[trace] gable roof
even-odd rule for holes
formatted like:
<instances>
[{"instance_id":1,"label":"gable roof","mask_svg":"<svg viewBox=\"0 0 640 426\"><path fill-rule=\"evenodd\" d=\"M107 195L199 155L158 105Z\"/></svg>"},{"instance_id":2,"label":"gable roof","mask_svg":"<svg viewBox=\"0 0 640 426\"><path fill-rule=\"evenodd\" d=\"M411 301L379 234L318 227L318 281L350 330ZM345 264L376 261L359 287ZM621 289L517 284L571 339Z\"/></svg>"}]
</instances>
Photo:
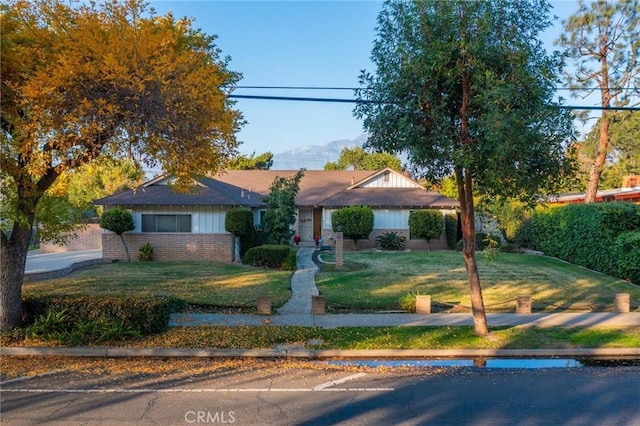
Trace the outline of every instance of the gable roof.
<instances>
[{"instance_id":1,"label":"gable roof","mask_svg":"<svg viewBox=\"0 0 640 426\"><path fill-rule=\"evenodd\" d=\"M300 189L296 199L296 205L303 207L337 207L356 205L366 205L374 207L457 207L459 203L436 192L427 191L416 182L391 169L376 171L353 170L349 171L339 170L335 171L315 170L305 171L300 183ZM231 206L259 207L264 205L263 198L268 195L271 184L278 177L290 178L296 174L297 170L229 170L220 173L212 178L198 178L198 184L190 193L179 193L166 183L170 180L165 177L157 178L144 184L134 191L128 190L94 201L99 205L114 205L133 206L138 205ZM393 173L404 183L406 187L366 187L383 173Z\"/></svg>"}]
</instances>

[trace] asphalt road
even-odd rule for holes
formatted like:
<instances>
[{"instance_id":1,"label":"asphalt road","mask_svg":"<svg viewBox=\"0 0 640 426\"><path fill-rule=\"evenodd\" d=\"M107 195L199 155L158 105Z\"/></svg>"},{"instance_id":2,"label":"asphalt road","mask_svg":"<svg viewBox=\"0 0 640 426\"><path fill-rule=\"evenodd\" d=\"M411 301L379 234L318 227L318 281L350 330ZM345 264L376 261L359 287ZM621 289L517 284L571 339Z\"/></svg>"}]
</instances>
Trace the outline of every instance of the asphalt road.
<instances>
[{"instance_id":1,"label":"asphalt road","mask_svg":"<svg viewBox=\"0 0 640 426\"><path fill-rule=\"evenodd\" d=\"M523 369L452 368L396 369L321 369L304 366L286 366L265 362L216 367L212 361L192 367L185 367L190 361L157 360L157 367L143 372L125 367L118 371L95 368L84 371L53 370L34 376L13 377L1 383L1 422L10 425L44 424L87 425L145 424L156 425L220 424L251 425L544 425L640 425L640 367L598 367ZM170 371L172 361L181 365Z\"/></svg>"}]
</instances>

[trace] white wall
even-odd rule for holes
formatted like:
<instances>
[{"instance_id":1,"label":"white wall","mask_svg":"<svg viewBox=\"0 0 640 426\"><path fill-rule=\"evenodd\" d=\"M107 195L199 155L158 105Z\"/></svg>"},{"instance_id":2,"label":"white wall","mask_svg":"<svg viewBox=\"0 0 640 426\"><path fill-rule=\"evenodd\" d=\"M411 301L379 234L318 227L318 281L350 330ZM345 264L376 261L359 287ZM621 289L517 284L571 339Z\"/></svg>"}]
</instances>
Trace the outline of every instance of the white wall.
<instances>
[{"instance_id":1,"label":"white wall","mask_svg":"<svg viewBox=\"0 0 640 426\"><path fill-rule=\"evenodd\" d=\"M163 206L153 207L149 206L132 212L136 228L133 232L141 233L142 214L191 214L192 228L192 233L206 234L213 233L226 233L224 227L224 223L226 207L200 206Z\"/></svg>"}]
</instances>

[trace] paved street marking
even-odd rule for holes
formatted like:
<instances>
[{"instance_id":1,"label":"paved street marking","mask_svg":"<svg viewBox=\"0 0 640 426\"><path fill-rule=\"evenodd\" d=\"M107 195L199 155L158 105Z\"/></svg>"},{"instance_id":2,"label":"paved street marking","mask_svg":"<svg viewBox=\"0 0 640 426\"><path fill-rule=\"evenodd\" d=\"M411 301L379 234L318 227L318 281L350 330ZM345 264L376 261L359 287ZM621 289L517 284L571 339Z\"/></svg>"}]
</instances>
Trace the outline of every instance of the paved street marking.
<instances>
[{"instance_id":1,"label":"paved street marking","mask_svg":"<svg viewBox=\"0 0 640 426\"><path fill-rule=\"evenodd\" d=\"M126 394L151 393L212 393L255 392L381 392L394 391L394 388L373 388L361 387L357 388L352 388L251 388L219 388L181 389L132 389L120 388L98 389L1 389L0 393L65 393L72 394L76 393L97 394L120 393Z\"/></svg>"},{"instance_id":2,"label":"paved street marking","mask_svg":"<svg viewBox=\"0 0 640 426\"><path fill-rule=\"evenodd\" d=\"M351 380L354 380L361 377L366 376L366 373L359 373L352 375L344 378L331 381L318 385L313 388L314 391L324 390L327 388L340 384L344 383Z\"/></svg>"}]
</instances>

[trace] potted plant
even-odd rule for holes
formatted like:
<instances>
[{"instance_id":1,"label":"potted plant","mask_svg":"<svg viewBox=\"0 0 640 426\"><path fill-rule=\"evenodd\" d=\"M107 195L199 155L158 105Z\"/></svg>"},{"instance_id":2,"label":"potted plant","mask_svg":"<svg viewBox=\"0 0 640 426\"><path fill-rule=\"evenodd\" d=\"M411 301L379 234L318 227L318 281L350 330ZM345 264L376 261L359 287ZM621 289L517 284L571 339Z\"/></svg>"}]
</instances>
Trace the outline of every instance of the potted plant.
<instances>
[{"instance_id":1,"label":"potted plant","mask_svg":"<svg viewBox=\"0 0 640 426\"><path fill-rule=\"evenodd\" d=\"M296 246L298 246L301 240L301 239L300 235L296 234L295 234L293 238L293 240Z\"/></svg>"}]
</instances>

